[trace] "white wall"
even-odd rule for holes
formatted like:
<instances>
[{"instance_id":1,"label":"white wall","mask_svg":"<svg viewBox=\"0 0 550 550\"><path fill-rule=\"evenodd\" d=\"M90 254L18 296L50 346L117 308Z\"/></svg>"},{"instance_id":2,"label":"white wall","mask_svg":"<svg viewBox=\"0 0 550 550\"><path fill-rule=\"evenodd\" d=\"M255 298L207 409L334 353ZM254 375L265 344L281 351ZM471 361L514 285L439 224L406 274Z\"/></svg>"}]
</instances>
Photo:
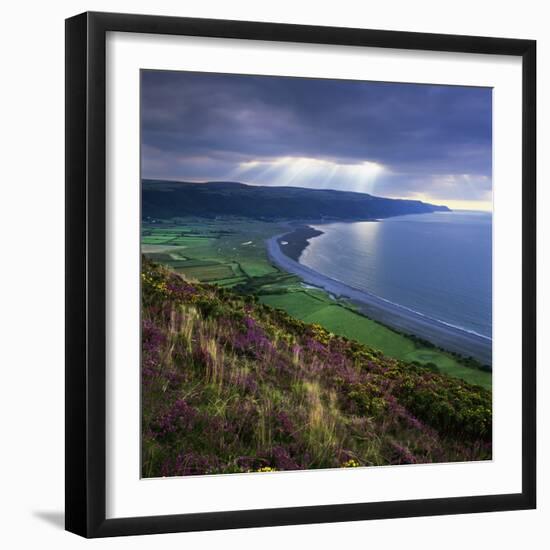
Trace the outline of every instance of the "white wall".
<instances>
[{"instance_id":1,"label":"white wall","mask_svg":"<svg viewBox=\"0 0 550 550\"><path fill-rule=\"evenodd\" d=\"M64 18L85 10L112 11L388 29L527 38L539 40L539 218L550 198L547 185L550 164L545 153L549 150L550 44L544 2L533 0L519 2L400 0L380 2L341 0L334 2L283 0L264 2L243 0L159 1L62 1L54 2L12 2L3 4L1 40L0 121L2 160L0 166L0 219L3 247L0 292L1 331L0 348L0 475L0 538L5 548L80 548L85 544L111 548L177 548L205 548L352 547L428 549L548 547L550 514L550 487L548 482L550 406L541 398L550 378L543 370L550 353L539 345L539 494L539 507L537 511L352 523L118 539L88 542L61 530L63 505L63 244L64 24ZM540 244L549 236L548 216L539 220L539 281L548 276L550 250ZM549 311L549 291L539 283L539 310L546 305L545 322ZM543 315L539 312L539 340L544 339Z\"/></svg>"}]
</instances>

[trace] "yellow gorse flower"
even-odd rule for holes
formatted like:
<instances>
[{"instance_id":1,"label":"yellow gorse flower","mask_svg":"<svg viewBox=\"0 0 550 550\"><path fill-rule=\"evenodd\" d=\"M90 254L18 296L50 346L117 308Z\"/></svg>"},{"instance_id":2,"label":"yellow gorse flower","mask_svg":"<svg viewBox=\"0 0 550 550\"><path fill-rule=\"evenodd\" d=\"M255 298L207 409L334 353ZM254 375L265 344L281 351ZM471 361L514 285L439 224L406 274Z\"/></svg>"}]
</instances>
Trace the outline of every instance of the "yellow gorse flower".
<instances>
[{"instance_id":1,"label":"yellow gorse flower","mask_svg":"<svg viewBox=\"0 0 550 550\"><path fill-rule=\"evenodd\" d=\"M167 285L165 281L160 280L156 280L152 277L146 273L142 273L142 277L143 283L153 289L162 294L166 295L169 293Z\"/></svg>"}]
</instances>

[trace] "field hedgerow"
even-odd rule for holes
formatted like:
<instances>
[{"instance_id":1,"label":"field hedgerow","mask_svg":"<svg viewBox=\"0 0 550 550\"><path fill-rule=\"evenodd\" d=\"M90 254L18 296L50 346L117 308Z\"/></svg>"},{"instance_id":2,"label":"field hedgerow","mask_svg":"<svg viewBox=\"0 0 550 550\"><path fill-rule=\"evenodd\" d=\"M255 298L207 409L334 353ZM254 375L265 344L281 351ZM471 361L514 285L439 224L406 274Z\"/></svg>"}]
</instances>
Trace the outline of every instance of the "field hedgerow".
<instances>
[{"instance_id":1,"label":"field hedgerow","mask_svg":"<svg viewBox=\"0 0 550 550\"><path fill-rule=\"evenodd\" d=\"M282 312L258 303L253 297L240 295L211 285L190 282L144 259L142 271L142 475L148 477L215 474L441 462L490 459L492 429L491 392L412 364L402 363L354 341L335 336L318 325L308 325Z\"/></svg>"}]
</instances>

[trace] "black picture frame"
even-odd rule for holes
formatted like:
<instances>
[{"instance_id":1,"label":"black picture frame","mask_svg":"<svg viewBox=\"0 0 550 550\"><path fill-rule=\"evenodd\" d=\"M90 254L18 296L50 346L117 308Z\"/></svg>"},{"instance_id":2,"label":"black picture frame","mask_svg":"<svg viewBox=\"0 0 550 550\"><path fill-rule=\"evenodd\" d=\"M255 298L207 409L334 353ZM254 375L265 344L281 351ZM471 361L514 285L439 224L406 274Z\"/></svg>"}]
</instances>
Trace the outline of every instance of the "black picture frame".
<instances>
[{"instance_id":1,"label":"black picture frame","mask_svg":"<svg viewBox=\"0 0 550 550\"><path fill-rule=\"evenodd\" d=\"M66 20L66 530L85 537L97 537L299 524L529 509L536 507L536 248L536 119L536 41L526 40L264 23L105 13L84 13ZM522 489L521 493L434 499L301 507L106 519L106 411L106 376L105 363L106 341L106 158L105 145L106 35L108 31L281 41L288 42L506 55L521 57L523 70L522 173L523 284L522 295Z\"/></svg>"}]
</instances>

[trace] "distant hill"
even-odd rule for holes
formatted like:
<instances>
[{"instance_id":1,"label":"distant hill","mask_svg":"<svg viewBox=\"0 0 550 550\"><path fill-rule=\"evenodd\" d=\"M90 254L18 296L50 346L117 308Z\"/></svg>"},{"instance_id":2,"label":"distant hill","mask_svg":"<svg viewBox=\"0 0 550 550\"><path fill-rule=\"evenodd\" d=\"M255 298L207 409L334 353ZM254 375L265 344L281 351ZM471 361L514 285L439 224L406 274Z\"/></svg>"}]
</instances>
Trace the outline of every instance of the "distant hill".
<instances>
[{"instance_id":1,"label":"distant hill","mask_svg":"<svg viewBox=\"0 0 550 550\"><path fill-rule=\"evenodd\" d=\"M416 200L394 199L378 197L363 193L344 191L313 189L294 187L275 187L247 185L235 182L210 182L202 183L178 182L144 179L142 187L142 217L167 219L175 217L190 216L208 217L227 216L249 217L259 219L315 219L364 220L408 214L426 213L440 211L449 211L449 207L434 205Z\"/></svg>"}]
</instances>

